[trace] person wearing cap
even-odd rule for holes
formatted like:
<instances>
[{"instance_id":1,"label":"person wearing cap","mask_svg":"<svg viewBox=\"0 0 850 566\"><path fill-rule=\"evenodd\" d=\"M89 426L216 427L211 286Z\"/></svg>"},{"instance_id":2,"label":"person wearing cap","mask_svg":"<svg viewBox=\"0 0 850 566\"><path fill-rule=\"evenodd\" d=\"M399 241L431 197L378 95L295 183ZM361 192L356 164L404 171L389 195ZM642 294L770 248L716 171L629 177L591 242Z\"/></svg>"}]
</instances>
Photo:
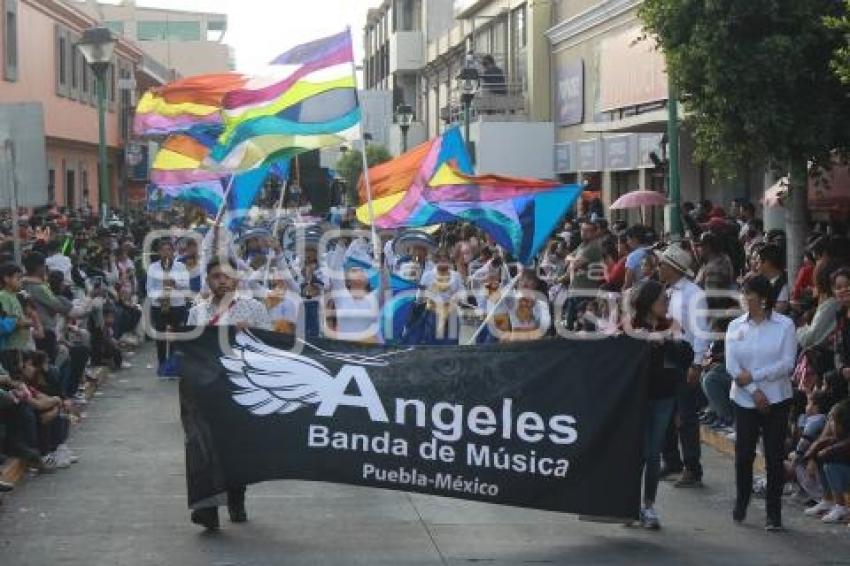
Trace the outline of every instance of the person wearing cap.
<instances>
[{"instance_id":1,"label":"person wearing cap","mask_svg":"<svg viewBox=\"0 0 850 566\"><path fill-rule=\"evenodd\" d=\"M677 387L677 425L668 439L664 454L664 476L682 470L682 474L674 487L697 487L702 485L702 476L700 436L698 409L702 363L708 348L708 322L705 312L707 308L705 293L690 278L694 277L691 255L679 245L671 244L662 252L657 252L659 277L666 284L669 298L669 314L682 330L684 340L690 344L694 352L692 362L687 372L687 379ZM681 455L678 449L681 442Z\"/></svg>"}]
</instances>

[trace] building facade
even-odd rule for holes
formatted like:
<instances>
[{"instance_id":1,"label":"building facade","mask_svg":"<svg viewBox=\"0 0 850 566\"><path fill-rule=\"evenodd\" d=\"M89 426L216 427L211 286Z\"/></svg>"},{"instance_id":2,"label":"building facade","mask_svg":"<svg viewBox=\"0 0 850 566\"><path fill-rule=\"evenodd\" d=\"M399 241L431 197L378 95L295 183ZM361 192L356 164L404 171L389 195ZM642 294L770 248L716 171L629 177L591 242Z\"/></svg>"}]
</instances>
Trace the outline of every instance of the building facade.
<instances>
[{"instance_id":1,"label":"building facade","mask_svg":"<svg viewBox=\"0 0 850 566\"><path fill-rule=\"evenodd\" d=\"M460 98L458 76L466 64L474 64L481 73L483 59L490 55L504 75L504 88L494 91L483 88L473 100L469 124L470 146L479 170L508 174L551 178L554 174L551 148L554 132L551 116L551 83L549 65L550 47L543 32L551 26L552 16L551 3L525 0L387 0L378 8L370 11L364 37L365 48L364 75L366 88L392 91L394 108L403 103L413 107L415 118L408 137L409 145L435 137L449 127L461 125L464 117ZM399 153L400 136L396 128L391 133L391 151Z\"/></svg>"},{"instance_id":2,"label":"building facade","mask_svg":"<svg viewBox=\"0 0 850 566\"><path fill-rule=\"evenodd\" d=\"M153 58L184 76L231 71L235 69L234 49L224 43L228 22L226 14L186 11L141 7L137 6L135 0L122 0L118 3L102 3L95 0L77 0L88 14L102 22L116 34L136 43Z\"/></svg>"},{"instance_id":3,"label":"building facade","mask_svg":"<svg viewBox=\"0 0 850 566\"><path fill-rule=\"evenodd\" d=\"M545 33L551 43L553 95L552 106L556 137L554 149L556 173L566 182L582 181L591 190L600 191L603 202L608 205L626 192L641 189L664 190L664 171L657 166L666 154L666 137L668 114L668 89L664 57L651 41L643 38L638 12L642 0L559 0L554 3L553 26ZM688 128L682 128L680 143L681 200L694 202L709 199L718 204L727 204L734 198L757 198L763 189L764 179L762 167L742 172L737 180L720 182L713 180L709 170L694 160L694 143ZM639 212L612 211L614 217L637 221ZM653 210L647 220L659 227L663 224L662 210Z\"/></svg>"},{"instance_id":4,"label":"building facade","mask_svg":"<svg viewBox=\"0 0 850 566\"><path fill-rule=\"evenodd\" d=\"M4 70L0 83L0 104L37 103L42 111L47 164L47 202L74 208L89 206L96 211L98 207L98 120L95 78L75 44L85 30L98 23L75 5L57 0L2 0L3 14L2 39L0 46ZM134 180L143 185L147 178L146 164L139 161L135 155L129 159L126 150L130 147L132 114L138 92L164 82L163 68L132 43L119 38L107 78L106 144L108 149L109 199L112 206L126 204L130 186Z\"/></svg>"}]
</instances>

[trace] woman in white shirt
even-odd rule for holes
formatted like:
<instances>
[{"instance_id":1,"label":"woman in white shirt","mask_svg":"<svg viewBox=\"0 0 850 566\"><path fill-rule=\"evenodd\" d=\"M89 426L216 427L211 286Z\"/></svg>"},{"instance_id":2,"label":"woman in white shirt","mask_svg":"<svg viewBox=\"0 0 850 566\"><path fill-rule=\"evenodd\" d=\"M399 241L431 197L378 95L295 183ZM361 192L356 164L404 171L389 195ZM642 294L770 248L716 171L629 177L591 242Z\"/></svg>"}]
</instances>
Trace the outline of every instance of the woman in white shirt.
<instances>
[{"instance_id":1,"label":"woman in white shirt","mask_svg":"<svg viewBox=\"0 0 850 566\"><path fill-rule=\"evenodd\" d=\"M325 334L330 338L339 340L369 343L378 343L382 340L379 335L379 323L380 307L378 299L378 290L371 290L367 272L360 267L349 267L345 272L344 286L334 285L330 293L326 293Z\"/></svg>"},{"instance_id":2,"label":"woman in white shirt","mask_svg":"<svg viewBox=\"0 0 850 566\"><path fill-rule=\"evenodd\" d=\"M797 348L794 324L791 319L774 311L775 294L769 280L763 274L747 277L743 284L743 289L747 312L729 324L725 343L727 372L734 378L730 394L734 406L736 434L735 459L737 496L732 518L737 522L743 522L752 491L754 457L759 435L763 438L767 472L766 517L765 529L771 531L782 531L781 502L784 479L783 459L789 412L793 392L790 377L794 368Z\"/></svg>"},{"instance_id":3,"label":"woman in white shirt","mask_svg":"<svg viewBox=\"0 0 850 566\"><path fill-rule=\"evenodd\" d=\"M538 340L545 336L551 325L551 315L549 310L548 291L545 284L537 275L534 269L525 269L518 282L515 292L505 299L503 306L508 318L509 330L500 336L500 341L505 342L527 341Z\"/></svg>"}]
</instances>

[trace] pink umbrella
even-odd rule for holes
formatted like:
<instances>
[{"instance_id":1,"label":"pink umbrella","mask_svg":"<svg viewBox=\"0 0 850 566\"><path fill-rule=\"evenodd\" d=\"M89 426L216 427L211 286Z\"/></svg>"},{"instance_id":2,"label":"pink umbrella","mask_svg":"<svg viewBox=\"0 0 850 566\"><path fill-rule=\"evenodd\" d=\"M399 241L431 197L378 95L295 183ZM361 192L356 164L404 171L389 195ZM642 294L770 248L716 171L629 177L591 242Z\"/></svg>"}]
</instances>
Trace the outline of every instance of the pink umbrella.
<instances>
[{"instance_id":1,"label":"pink umbrella","mask_svg":"<svg viewBox=\"0 0 850 566\"><path fill-rule=\"evenodd\" d=\"M627 193L616 200L610 207L612 209L619 209L638 208L648 206L664 206L667 200L665 195L659 192L650 190L640 190Z\"/></svg>"}]
</instances>

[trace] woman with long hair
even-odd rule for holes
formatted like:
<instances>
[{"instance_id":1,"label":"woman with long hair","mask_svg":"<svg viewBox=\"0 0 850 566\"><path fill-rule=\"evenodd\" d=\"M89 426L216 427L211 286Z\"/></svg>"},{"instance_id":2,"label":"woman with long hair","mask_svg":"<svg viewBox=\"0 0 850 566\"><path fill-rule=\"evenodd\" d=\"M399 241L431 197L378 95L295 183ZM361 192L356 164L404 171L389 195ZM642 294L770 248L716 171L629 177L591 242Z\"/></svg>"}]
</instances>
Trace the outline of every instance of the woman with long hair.
<instances>
[{"instance_id":1,"label":"woman with long hair","mask_svg":"<svg viewBox=\"0 0 850 566\"><path fill-rule=\"evenodd\" d=\"M650 341L651 347L649 370L648 400L649 404L644 432L643 458L644 476L644 494L641 512L641 524L646 528L658 530L661 526L655 503L660 477L661 454L667 430L672 418L675 404L675 397L678 383L683 380L693 358L693 351L690 345L682 339L681 332L674 321L668 317L668 298L663 285L655 280L645 280L631 291L632 310L633 316L630 322L632 334Z\"/></svg>"},{"instance_id":2,"label":"woman with long hair","mask_svg":"<svg viewBox=\"0 0 850 566\"><path fill-rule=\"evenodd\" d=\"M746 313L731 322L726 333L726 367L733 380L730 396L734 404L736 433L735 460L737 496L733 512L734 521L741 523L745 518L752 491L754 457L759 437L763 438L767 476L766 508L767 512L765 527L768 531L782 531L781 502L784 479L783 461L789 413L793 391L790 377L795 365L797 346L794 323L787 317L774 311L777 296L770 280L764 274L746 277L743 286Z\"/></svg>"}]
</instances>

